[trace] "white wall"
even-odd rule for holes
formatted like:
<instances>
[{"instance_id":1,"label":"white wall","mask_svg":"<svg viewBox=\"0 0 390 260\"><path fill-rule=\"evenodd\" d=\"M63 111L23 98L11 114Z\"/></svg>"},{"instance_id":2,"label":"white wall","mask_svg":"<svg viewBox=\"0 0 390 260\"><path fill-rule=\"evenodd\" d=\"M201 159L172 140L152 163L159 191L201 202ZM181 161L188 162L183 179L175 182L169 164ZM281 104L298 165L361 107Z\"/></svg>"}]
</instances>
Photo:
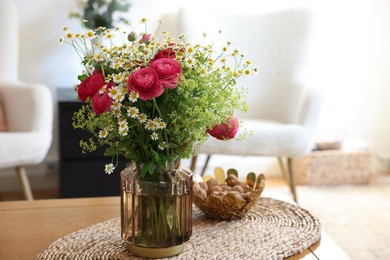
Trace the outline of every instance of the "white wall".
<instances>
[{"instance_id":1,"label":"white wall","mask_svg":"<svg viewBox=\"0 0 390 260\"><path fill-rule=\"evenodd\" d=\"M317 21L311 46L311 55L310 59L312 66L306 75L309 83L322 91L326 99L320 125L323 134L328 135L344 134L359 137L366 141L377 153L390 157L390 104L388 100L390 96L390 74L388 70L390 66L390 9L390 2L386 0L346 0L338 1L332 0L322 2L316 5Z\"/></svg>"},{"instance_id":2,"label":"white wall","mask_svg":"<svg viewBox=\"0 0 390 260\"><path fill-rule=\"evenodd\" d=\"M390 66L390 5L387 0L355 0L301 1L252 1L248 0L226 1L196 1L203 8L234 10L242 13L264 12L296 5L312 5L315 16L313 27L313 34L308 51L306 67L301 77L303 81L322 92L325 98L324 106L320 121L320 137L333 136L340 133L361 138L367 142L378 154L390 156L390 95L390 75L387 71ZM63 26L69 26L75 29L79 28L78 22L67 17L74 5L73 1L53 0L13 0L17 5L19 11L20 29L20 76L22 80L45 83L54 93L57 87L72 87L81 68L78 58L71 48L58 44L58 40L62 33ZM132 0L129 17L136 22L142 17L147 17L151 20L169 18L166 25L173 34L177 34L173 13L179 9L181 5L191 6L195 1L165 0ZM54 142L48 157L58 158L58 139L56 125ZM203 19L200 12L199 19Z\"/></svg>"}]
</instances>

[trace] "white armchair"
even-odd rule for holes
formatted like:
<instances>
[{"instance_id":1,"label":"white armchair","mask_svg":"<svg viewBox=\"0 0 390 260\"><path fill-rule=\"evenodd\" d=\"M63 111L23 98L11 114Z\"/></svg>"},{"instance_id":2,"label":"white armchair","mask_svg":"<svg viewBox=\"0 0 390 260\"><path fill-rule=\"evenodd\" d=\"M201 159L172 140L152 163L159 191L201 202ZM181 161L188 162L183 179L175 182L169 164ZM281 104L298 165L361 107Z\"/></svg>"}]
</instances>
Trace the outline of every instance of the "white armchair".
<instances>
[{"instance_id":1,"label":"white armchair","mask_svg":"<svg viewBox=\"0 0 390 260\"><path fill-rule=\"evenodd\" d=\"M24 166L29 165L38 164L43 161L51 144L52 139L53 107L52 95L50 91L47 87L40 84L23 83L18 80L18 33L17 12L16 8L12 2L7 0L2 0L0 4L0 47L0 54L2 66L0 68L0 96L5 115L6 128L6 132L0 132L0 169L15 167L26 198L32 201L33 197Z\"/></svg>"},{"instance_id":2,"label":"white armchair","mask_svg":"<svg viewBox=\"0 0 390 260\"><path fill-rule=\"evenodd\" d=\"M228 141L224 142L211 137L201 146L198 152L207 154L206 164L203 168L203 173L212 154L223 154L245 156L274 156L278 158L284 175L288 182L295 201L297 200L294 177L291 171L291 162L292 158L305 155L313 148L315 131L320 110L321 98L314 90L304 87L301 83L300 74L304 63L305 47L310 26L310 11L302 9L289 9L281 11L252 15L213 14L209 18L202 12L202 21L207 21L205 29L211 34L210 28L221 27L223 35L237 47L260 68L260 75L252 79L239 79L239 84L243 84L249 87L248 101L251 109L248 113L238 116L246 128L254 131L247 141ZM195 12L182 8L179 13L179 23L189 41L198 41L192 32L200 33L201 29ZM192 157L191 169L195 169L197 154ZM283 159L287 157L287 173L284 166Z\"/></svg>"}]
</instances>

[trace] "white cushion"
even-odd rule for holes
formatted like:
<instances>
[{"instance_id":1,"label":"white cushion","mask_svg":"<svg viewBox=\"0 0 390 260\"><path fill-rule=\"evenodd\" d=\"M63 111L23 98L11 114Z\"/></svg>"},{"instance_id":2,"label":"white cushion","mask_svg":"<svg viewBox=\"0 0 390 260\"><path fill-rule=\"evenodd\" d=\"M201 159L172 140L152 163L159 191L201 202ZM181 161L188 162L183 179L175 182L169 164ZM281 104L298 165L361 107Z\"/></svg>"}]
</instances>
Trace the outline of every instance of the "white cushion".
<instances>
[{"instance_id":1,"label":"white cushion","mask_svg":"<svg viewBox=\"0 0 390 260\"><path fill-rule=\"evenodd\" d=\"M3 168L18 166L23 165L37 164L41 162L45 157L50 146L51 140L51 136L47 136L47 134L36 132L4 132L0 134L0 169Z\"/></svg>"},{"instance_id":2,"label":"white cushion","mask_svg":"<svg viewBox=\"0 0 390 260\"><path fill-rule=\"evenodd\" d=\"M292 157L301 156L309 152L313 147L313 138L311 132L306 128L300 125L294 124L284 124L273 121L255 120L246 119L248 120L243 120L243 123L247 129L253 130L253 135L249 136L248 140L238 141L234 140L224 141L218 140L210 136L207 141L199 148L199 153L216 154L223 154L255 156L273 156L277 155L281 156ZM241 134L243 129L241 129L237 135Z\"/></svg>"},{"instance_id":3,"label":"white cushion","mask_svg":"<svg viewBox=\"0 0 390 260\"><path fill-rule=\"evenodd\" d=\"M7 132L0 132L0 169L3 168L40 163L46 155L52 140L53 116L53 102L51 94L48 88L39 84L32 84L17 82L4 85L0 85L0 95L2 96L4 109L7 120Z\"/></svg>"}]
</instances>

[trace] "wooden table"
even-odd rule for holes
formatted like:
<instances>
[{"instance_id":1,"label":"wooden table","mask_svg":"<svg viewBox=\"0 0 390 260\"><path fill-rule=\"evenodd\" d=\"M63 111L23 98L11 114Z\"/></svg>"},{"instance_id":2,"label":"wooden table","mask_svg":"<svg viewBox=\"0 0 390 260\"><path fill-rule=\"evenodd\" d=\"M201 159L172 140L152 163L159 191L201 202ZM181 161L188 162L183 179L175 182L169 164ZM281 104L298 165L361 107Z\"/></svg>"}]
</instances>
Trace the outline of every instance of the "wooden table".
<instances>
[{"instance_id":1,"label":"wooden table","mask_svg":"<svg viewBox=\"0 0 390 260\"><path fill-rule=\"evenodd\" d=\"M35 259L38 254L49 246L54 241L73 232L94 224L108 220L120 216L120 201L119 197L102 197L98 198L62 199L25 201L0 202L0 259ZM334 241L324 232L322 232L322 239L301 254L288 258L289 259L350 259Z\"/></svg>"}]
</instances>

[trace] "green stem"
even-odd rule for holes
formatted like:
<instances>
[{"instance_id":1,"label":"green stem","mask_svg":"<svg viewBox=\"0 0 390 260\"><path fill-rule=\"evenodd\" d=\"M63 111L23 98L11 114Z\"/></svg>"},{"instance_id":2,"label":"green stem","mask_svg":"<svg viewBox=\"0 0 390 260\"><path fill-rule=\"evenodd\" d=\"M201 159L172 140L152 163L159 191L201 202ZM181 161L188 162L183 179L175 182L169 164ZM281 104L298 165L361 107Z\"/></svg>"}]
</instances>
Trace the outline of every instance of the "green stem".
<instances>
[{"instance_id":1,"label":"green stem","mask_svg":"<svg viewBox=\"0 0 390 260\"><path fill-rule=\"evenodd\" d=\"M154 107L155 107L159 115L164 122L165 122L165 120L160 110L155 98L151 99L153 100ZM167 144L168 142L168 137L167 132L165 127L163 130L165 141ZM169 149L167 149L168 156L170 154L169 151Z\"/></svg>"},{"instance_id":2,"label":"green stem","mask_svg":"<svg viewBox=\"0 0 390 260\"><path fill-rule=\"evenodd\" d=\"M160 20L158 26L153 35L154 37L156 35L160 28L162 23Z\"/></svg>"},{"instance_id":3,"label":"green stem","mask_svg":"<svg viewBox=\"0 0 390 260\"><path fill-rule=\"evenodd\" d=\"M101 68L104 79L106 77L105 74L105 70L103 65L100 66Z\"/></svg>"}]
</instances>

